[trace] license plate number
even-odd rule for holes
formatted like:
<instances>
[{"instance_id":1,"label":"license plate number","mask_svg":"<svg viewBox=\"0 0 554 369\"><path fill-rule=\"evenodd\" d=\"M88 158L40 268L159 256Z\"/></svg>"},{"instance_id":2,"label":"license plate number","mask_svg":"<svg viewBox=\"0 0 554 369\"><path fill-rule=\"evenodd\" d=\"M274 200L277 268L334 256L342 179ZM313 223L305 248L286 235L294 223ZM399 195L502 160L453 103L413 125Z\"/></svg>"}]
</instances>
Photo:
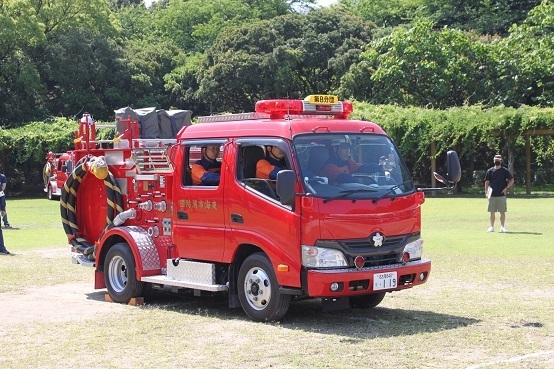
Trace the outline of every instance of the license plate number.
<instances>
[{"instance_id":1,"label":"license plate number","mask_svg":"<svg viewBox=\"0 0 554 369\"><path fill-rule=\"evenodd\" d=\"M374 274L373 286L373 290L380 290L396 288L398 280L397 277L397 272L389 272L385 273L380 273Z\"/></svg>"}]
</instances>

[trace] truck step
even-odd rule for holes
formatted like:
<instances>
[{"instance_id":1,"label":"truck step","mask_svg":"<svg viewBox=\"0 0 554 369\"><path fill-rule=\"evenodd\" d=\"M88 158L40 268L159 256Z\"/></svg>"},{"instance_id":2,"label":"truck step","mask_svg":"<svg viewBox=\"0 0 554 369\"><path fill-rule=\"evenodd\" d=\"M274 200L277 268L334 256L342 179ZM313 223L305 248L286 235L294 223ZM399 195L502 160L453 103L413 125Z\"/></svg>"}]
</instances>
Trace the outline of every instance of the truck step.
<instances>
[{"instance_id":1,"label":"truck step","mask_svg":"<svg viewBox=\"0 0 554 369\"><path fill-rule=\"evenodd\" d=\"M189 281L183 280L177 280L167 277L167 275L158 275L154 276L141 277L141 281L144 282L167 285L200 290L215 292L228 291L228 285L213 284L209 284Z\"/></svg>"},{"instance_id":2,"label":"truck step","mask_svg":"<svg viewBox=\"0 0 554 369\"><path fill-rule=\"evenodd\" d=\"M86 256L80 253L74 252L72 252L71 255L72 259L72 263L76 264L80 264L83 266L90 267L94 267L95 265L95 261L89 260L88 260Z\"/></svg>"}]
</instances>

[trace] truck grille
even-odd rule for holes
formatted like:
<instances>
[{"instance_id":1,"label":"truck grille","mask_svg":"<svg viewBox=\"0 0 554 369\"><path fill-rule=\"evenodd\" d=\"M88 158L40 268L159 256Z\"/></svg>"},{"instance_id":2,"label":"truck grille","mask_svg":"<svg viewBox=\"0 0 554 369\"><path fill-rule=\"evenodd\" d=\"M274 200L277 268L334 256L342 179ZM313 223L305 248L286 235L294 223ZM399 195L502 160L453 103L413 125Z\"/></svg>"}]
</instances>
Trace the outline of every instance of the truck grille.
<instances>
[{"instance_id":1,"label":"truck grille","mask_svg":"<svg viewBox=\"0 0 554 369\"><path fill-rule=\"evenodd\" d=\"M364 267L386 266L398 263L400 259L406 244L414 239L419 238L419 233L413 233L415 234L400 235L384 237L385 239L382 246L374 247L369 243L369 238L341 240L339 242L348 258L350 266L354 266L354 258L357 256L363 256L365 261Z\"/></svg>"},{"instance_id":2,"label":"truck grille","mask_svg":"<svg viewBox=\"0 0 554 369\"><path fill-rule=\"evenodd\" d=\"M369 238L363 238L365 239L360 239L344 240L340 242L348 249L352 249L353 250L362 248L367 249L373 249L369 242ZM386 237L384 243L382 247L388 247L395 246L401 244L404 246L405 244L404 240L407 238L407 235L396 236Z\"/></svg>"}]
</instances>

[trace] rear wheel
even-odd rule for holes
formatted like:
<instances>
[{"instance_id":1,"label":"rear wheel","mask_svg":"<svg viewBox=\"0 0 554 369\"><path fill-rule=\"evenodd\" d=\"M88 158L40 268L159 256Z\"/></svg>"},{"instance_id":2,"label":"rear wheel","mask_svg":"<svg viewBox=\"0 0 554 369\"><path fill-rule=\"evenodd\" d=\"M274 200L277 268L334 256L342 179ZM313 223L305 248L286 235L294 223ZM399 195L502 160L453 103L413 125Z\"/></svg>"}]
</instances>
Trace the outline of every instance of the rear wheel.
<instances>
[{"instance_id":1,"label":"rear wheel","mask_svg":"<svg viewBox=\"0 0 554 369\"><path fill-rule=\"evenodd\" d=\"M350 306L353 308L374 308L381 303L385 296L386 292L379 292L381 293L367 294L369 295L356 296L350 297Z\"/></svg>"},{"instance_id":2,"label":"rear wheel","mask_svg":"<svg viewBox=\"0 0 554 369\"><path fill-rule=\"evenodd\" d=\"M246 314L252 319L256 321L275 321L281 319L286 313L289 307L291 296L280 293L276 277L271 263L265 254L261 253L256 253L249 256L244 262L240 268L238 276L238 285L239 299L242 307Z\"/></svg>"},{"instance_id":3,"label":"rear wheel","mask_svg":"<svg viewBox=\"0 0 554 369\"><path fill-rule=\"evenodd\" d=\"M134 258L128 243L117 243L109 249L104 262L104 279L109 295L114 302L123 303L128 303L131 298L141 296L143 290L144 284L136 279L136 266Z\"/></svg>"}]
</instances>

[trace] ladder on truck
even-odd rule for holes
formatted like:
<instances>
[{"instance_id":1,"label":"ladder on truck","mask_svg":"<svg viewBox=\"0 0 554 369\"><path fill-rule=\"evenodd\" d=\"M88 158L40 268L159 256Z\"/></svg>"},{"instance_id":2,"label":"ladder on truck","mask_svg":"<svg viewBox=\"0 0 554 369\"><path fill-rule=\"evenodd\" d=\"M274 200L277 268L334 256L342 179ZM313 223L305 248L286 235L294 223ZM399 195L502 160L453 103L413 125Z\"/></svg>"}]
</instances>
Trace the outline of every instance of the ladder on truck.
<instances>
[{"instance_id":1,"label":"ladder on truck","mask_svg":"<svg viewBox=\"0 0 554 369\"><path fill-rule=\"evenodd\" d=\"M135 162L139 174L154 174L164 172L173 172L173 166L170 161L167 151L169 144L176 143L176 140L147 140L143 139L138 141L140 145L133 145L132 153L132 157Z\"/></svg>"}]
</instances>

